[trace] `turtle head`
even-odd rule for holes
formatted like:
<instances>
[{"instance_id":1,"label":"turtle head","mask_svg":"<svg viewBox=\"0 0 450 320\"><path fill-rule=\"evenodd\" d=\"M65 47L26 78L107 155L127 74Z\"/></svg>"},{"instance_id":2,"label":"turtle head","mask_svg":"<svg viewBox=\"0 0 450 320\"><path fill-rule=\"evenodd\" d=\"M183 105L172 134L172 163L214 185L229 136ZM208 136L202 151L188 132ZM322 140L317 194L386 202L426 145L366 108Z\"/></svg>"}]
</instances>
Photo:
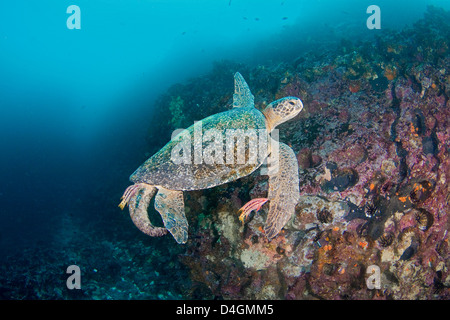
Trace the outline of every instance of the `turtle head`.
<instances>
[{"instance_id":1,"label":"turtle head","mask_svg":"<svg viewBox=\"0 0 450 320\"><path fill-rule=\"evenodd\" d=\"M263 111L267 121L268 127L269 132L273 130L276 126L295 117L303 108L302 102L299 98L295 97L286 97L275 101L269 104Z\"/></svg>"}]
</instances>

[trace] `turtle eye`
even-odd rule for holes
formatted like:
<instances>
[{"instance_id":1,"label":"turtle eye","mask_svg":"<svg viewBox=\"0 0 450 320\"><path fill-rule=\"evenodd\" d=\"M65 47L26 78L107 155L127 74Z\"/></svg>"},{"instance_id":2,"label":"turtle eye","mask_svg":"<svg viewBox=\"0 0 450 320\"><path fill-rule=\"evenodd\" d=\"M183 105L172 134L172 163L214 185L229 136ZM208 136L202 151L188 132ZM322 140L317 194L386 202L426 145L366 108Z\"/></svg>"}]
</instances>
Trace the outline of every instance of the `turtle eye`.
<instances>
[{"instance_id":1,"label":"turtle eye","mask_svg":"<svg viewBox=\"0 0 450 320\"><path fill-rule=\"evenodd\" d=\"M295 103L291 101L289 101L289 104L294 105L295 105Z\"/></svg>"}]
</instances>

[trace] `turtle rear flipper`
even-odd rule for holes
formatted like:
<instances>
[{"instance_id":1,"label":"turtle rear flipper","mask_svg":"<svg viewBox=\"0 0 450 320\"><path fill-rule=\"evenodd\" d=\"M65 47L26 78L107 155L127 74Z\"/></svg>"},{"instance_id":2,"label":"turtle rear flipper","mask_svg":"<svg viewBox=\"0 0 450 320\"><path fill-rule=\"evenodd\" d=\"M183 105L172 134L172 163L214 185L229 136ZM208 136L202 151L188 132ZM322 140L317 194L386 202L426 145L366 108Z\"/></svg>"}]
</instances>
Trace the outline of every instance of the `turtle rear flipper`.
<instances>
[{"instance_id":1,"label":"turtle rear flipper","mask_svg":"<svg viewBox=\"0 0 450 320\"><path fill-rule=\"evenodd\" d=\"M167 229L173 236L178 243L182 244L186 243L188 236L188 223L186 217L185 218L184 205L183 192L171 190L158 186L158 192L155 198L155 208L160 214Z\"/></svg>"},{"instance_id":2,"label":"turtle rear flipper","mask_svg":"<svg viewBox=\"0 0 450 320\"><path fill-rule=\"evenodd\" d=\"M295 211L295 207L299 199L299 189L298 166L297 160L293 151L290 147L283 143L279 143L279 153L273 152L270 156L270 162L276 166L269 169L269 186L268 197L270 201L269 213L265 225L264 230L267 238L270 239L276 236L285 225Z\"/></svg>"},{"instance_id":3,"label":"turtle rear flipper","mask_svg":"<svg viewBox=\"0 0 450 320\"><path fill-rule=\"evenodd\" d=\"M156 191L156 187L150 185L145 183L137 183L127 188L124 194L123 199L119 206L122 210L128 203L129 208L130 216L133 222L139 230L148 235L153 237L165 235L168 231L164 228L158 227L153 226L149 219L147 212L148 206L152 197Z\"/></svg>"}]
</instances>

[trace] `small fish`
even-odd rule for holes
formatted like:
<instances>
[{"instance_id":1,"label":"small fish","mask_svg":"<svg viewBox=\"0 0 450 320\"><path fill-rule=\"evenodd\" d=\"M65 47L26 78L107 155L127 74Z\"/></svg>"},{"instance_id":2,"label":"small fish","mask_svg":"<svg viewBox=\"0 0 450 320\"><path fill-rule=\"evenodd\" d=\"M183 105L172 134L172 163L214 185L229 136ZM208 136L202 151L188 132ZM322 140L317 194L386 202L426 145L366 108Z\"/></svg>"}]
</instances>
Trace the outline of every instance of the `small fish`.
<instances>
[{"instance_id":1,"label":"small fish","mask_svg":"<svg viewBox=\"0 0 450 320\"><path fill-rule=\"evenodd\" d=\"M244 224L245 219L249 216L252 211L258 212L262 206L263 205L270 199L267 198L256 198L251 200L242 207L239 211L240 215L239 220Z\"/></svg>"},{"instance_id":2,"label":"small fish","mask_svg":"<svg viewBox=\"0 0 450 320\"><path fill-rule=\"evenodd\" d=\"M259 21L260 19L256 17L255 20L255 21Z\"/></svg>"},{"instance_id":3,"label":"small fish","mask_svg":"<svg viewBox=\"0 0 450 320\"><path fill-rule=\"evenodd\" d=\"M287 20L289 18L287 17L283 17L282 20Z\"/></svg>"},{"instance_id":4,"label":"small fish","mask_svg":"<svg viewBox=\"0 0 450 320\"><path fill-rule=\"evenodd\" d=\"M248 20L248 18L247 17L243 17L244 20Z\"/></svg>"}]
</instances>

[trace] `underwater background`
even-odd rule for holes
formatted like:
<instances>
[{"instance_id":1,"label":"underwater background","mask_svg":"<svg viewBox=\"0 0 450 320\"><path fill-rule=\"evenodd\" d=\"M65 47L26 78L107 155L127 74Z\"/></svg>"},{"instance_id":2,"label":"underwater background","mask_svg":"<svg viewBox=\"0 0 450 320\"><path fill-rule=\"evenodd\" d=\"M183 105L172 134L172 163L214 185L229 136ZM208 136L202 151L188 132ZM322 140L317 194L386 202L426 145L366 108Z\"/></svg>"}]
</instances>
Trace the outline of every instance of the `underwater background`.
<instances>
[{"instance_id":1,"label":"underwater background","mask_svg":"<svg viewBox=\"0 0 450 320\"><path fill-rule=\"evenodd\" d=\"M374 1L233 0L25 1L0 2L0 299L449 299L450 293L448 234L449 219L450 140L450 3L444 0ZM237 212L246 201L267 194L267 179L256 174L217 188L185 193L186 213L189 223L189 242L179 246L172 237L150 238L134 227L126 210L116 207L133 171L169 141L173 129L184 128L205 117L231 108L234 72L241 72L249 85L259 109L274 100L289 95L301 97L306 108L298 117L280 126L280 140L290 144L296 154L300 169L300 201L296 215L283 234L269 243L260 232L266 213L263 209L242 229ZM366 286L366 269L371 265L380 266L382 288L370 291ZM81 290L68 290L66 267L77 264L81 270ZM368 6L377 5L381 11L381 29L367 29ZM80 29L67 28L71 4L80 7ZM151 205L148 213L158 225L158 218Z\"/></svg>"}]
</instances>

